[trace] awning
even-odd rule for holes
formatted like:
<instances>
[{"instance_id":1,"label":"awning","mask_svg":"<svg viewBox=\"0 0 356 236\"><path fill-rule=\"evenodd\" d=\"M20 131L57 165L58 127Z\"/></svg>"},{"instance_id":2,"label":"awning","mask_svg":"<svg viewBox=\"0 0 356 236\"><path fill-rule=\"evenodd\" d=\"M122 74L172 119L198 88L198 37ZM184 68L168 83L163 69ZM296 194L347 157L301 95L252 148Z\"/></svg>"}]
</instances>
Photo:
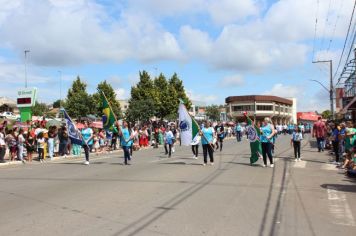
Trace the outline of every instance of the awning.
<instances>
[{"instance_id":1,"label":"awning","mask_svg":"<svg viewBox=\"0 0 356 236\"><path fill-rule=\"evenodd\" d=\"M342 114L348 113L347 112L352 105L356 102L356 95L340 112Z\"/></svg>"}]
</instances>

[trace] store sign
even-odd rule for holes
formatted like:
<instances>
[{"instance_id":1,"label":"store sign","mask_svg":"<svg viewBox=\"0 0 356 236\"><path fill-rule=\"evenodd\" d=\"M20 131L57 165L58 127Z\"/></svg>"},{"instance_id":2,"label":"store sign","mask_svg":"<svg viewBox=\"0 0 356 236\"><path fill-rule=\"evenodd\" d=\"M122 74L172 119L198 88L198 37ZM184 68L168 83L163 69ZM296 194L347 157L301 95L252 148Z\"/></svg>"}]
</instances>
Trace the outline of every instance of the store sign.
<instances>
[{"instance_id":1,"label":"store sign","mask_svg":"<svg viewBox=\"0 0 356 236\"><path fill-rule=\"evenodd\" d=\"M37 88L26 88L19 90L17 93L17 107L21 108L22 107L30 107L34 106L36 101L37 95Z\"/></svg>"}]
</instances>

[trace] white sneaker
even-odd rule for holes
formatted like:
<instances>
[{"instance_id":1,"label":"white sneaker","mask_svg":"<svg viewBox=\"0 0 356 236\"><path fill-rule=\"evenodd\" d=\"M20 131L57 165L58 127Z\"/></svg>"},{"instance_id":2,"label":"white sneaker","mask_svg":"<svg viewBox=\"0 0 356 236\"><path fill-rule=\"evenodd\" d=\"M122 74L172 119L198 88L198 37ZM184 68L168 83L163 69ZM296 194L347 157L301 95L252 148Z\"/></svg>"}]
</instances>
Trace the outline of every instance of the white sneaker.
<instances>
[{"instance_id":1,"label":"white sneaker","mask_svg":"<svg viewBox=\"0 0 356 236\"><path fill-rule=\"evenodd\" d=\"M214 162L211 162L210 165L213 166L214 164Z\"/></svg>"},{"instance_id":2,"label":"white sneaker","mask_svg":"<svg viewBox=\"0 0 356 236\"><path fill-rule=\"evenodd\" d=\"M266 167L265 163L264 165L263 163L262 167Z\"/></svg>"},{"instance_id":3,"label":"white sneaker","mask_svg":"<svg viewBox=\"0 0 356 236\"><path fill-rule=\"evenodd\" d=\"M206 166L206 163L203 163L203 166Z\"/></svg>"},{"instance_id":4,"label":"white sneaker","mask_svg":"<svg viewBox=\"0 0 356 236\"><path fill-rule=\"evenodd\" d=\"M85 161L84 164L85 165L89 165L89 161Z\"/></svg>"},{"instance_id":5,"label":"white sneaker","mask_svg":"<svg viewBox=\"0 0 356 236\"><path fill-rule=\"evenodd\" d=\"M297 162L298 160L296 157L294 161Z\"/></svg>"},{"instance_id":6,"label":"white sneaker","mask_svg":"<svg viewBox=\"0 0 356 236\"><path fill-rule=\"evenodd\" d=\"M173 147L172 150L173 154L175 151L175 149Z\"/></svg>"},{"instance_id":7,"label":"white sneaker","mask_svg":"<svg viewBox=\"0 0 356 236\"><path fill-rule=\"evenodd\" d=\"M270 167L273 168L274 166L274 164L271 164Z\"/></svg>"},{"instance_id":8,"label":"white sneaker","mask_svg":"<svg viewBox=\"0 0 356 236\"><path fill-rule=\"evenodd\" d=\"M298 161L301 161L301 158L298 158Z\"/></svg>"}]
</instances>

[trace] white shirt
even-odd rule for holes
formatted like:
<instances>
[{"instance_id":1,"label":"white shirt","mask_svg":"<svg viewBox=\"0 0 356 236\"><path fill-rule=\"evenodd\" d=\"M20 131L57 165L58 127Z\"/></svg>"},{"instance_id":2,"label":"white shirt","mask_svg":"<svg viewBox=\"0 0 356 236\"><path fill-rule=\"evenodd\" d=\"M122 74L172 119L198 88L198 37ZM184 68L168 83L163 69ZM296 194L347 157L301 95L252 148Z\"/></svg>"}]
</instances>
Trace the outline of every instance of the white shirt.
<instances>
[{"instance_id":1,"label":"white shirt","mask_svg":"<svg viewBox=\"0 0 356 236\"><path fill-rule=\"evenodd\" d=\"M0 132L0 146L4 146L5 144L5 138L4 134Z\"/></svg>"}]
</instances>

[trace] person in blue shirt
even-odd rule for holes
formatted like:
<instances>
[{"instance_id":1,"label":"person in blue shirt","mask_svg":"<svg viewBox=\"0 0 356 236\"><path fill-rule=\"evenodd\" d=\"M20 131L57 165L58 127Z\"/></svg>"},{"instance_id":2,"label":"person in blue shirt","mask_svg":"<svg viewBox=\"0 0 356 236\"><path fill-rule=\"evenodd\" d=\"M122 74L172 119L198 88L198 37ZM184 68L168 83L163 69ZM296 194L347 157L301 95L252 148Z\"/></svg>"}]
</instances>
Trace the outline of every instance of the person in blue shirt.
<instances>
[{"instance_id":1,"label":"person in blue shirt","mask_svg":"<svg viewBox=\"0 0 356 236\"><path fill-rule=\"evenodd\" d=\"M292 134L291 140L291 144L294 148L295 161L300 161L301 159L300 148L301 150L301 142L303 139L302 131L301 128L296 126L295 130Z\"/></svg>"},{"instance_id":2,"label":"person in blue shirt","mask_svg":"<svg viewBox=\"0 0 356 236\"><path fill-rule=\"evenodd\" d=\"M132 142L131 131L128 126L128 123L125 121L123 121L123 125L121 128L118 121L116 124L116 128L117 127L120 138L121 144L121 146L124 152L124 164L126 165L130 165L131 158L130 155L130 149L132 145Z\"/></svg>"},{"instance_id":3,"label":"person in blue shirt","mask_svg":"<svg viewBox=\"0 0 356 236\"><path fill-rule=\"evenodd\" d=\"M237 141L238 142L242 141L241 140L241 136L242 128L240 124L241 123L237 123L236 127L235 125L235 129Z\"/></svg>"},{"instance_id":4,"label":"person in blue shirt","mask_svg":"<svg viewBox=\"0 0 356 236\"><path fill-rule=\"evenodd\" d=\"M82 139L82 143L83 149L84 147L86 161L84 163L85 165L89 165L89 155L91 148L92 150L93 140L93 131L89 126L88 121L84 121L84 127L81 131Z\"/></svg>"},{"instance_id":5,"label":"person in blue shirt","mask_svg":"<svg viewBox=\"0 0 356 236\"><path fill-rule=\"evenodd\" d=\"M263 167L266 167L267 163L267 156L268 156L270 163L270 167L274 167L272 151L272 144L273 146L272 140L271 140L275 133L275 130L270 118L266 117L263 121L262 123L261 130L260 143L261 141L262 151L263 160L264 164Z\"/></svg>"},{"instance_id":6,"label":"person in blue shirt","mask_svg":"<svg viewBox=\"0 0 356 236\"><path fill-rule=\"evenodd\" d=\"M214 158L213 154L214 150L213 141L216 135L213 127L212 126L211 122L207 121L206 121L204 126L205 127L201 129L200 135L202 136L201 140L203 149L203 153L204 161L203 165L204 167L207 163L207 157L209 153L210 165L214 165Z\"/></svg>"},{"instance_id":7,"label":"person in blue shirt","mask_svg":"<svg viewBox=\"0 0 356 236\"><path fill-rule=\"evenodd\" d=\"M169 159L171 157L173 142L174 144L174 135L172 131L172 127L167 127L165 131L164 138L164 142L165 154L168 155ZM168 149L167 147L168 144Z\"/></svg>"}]
</instances>

